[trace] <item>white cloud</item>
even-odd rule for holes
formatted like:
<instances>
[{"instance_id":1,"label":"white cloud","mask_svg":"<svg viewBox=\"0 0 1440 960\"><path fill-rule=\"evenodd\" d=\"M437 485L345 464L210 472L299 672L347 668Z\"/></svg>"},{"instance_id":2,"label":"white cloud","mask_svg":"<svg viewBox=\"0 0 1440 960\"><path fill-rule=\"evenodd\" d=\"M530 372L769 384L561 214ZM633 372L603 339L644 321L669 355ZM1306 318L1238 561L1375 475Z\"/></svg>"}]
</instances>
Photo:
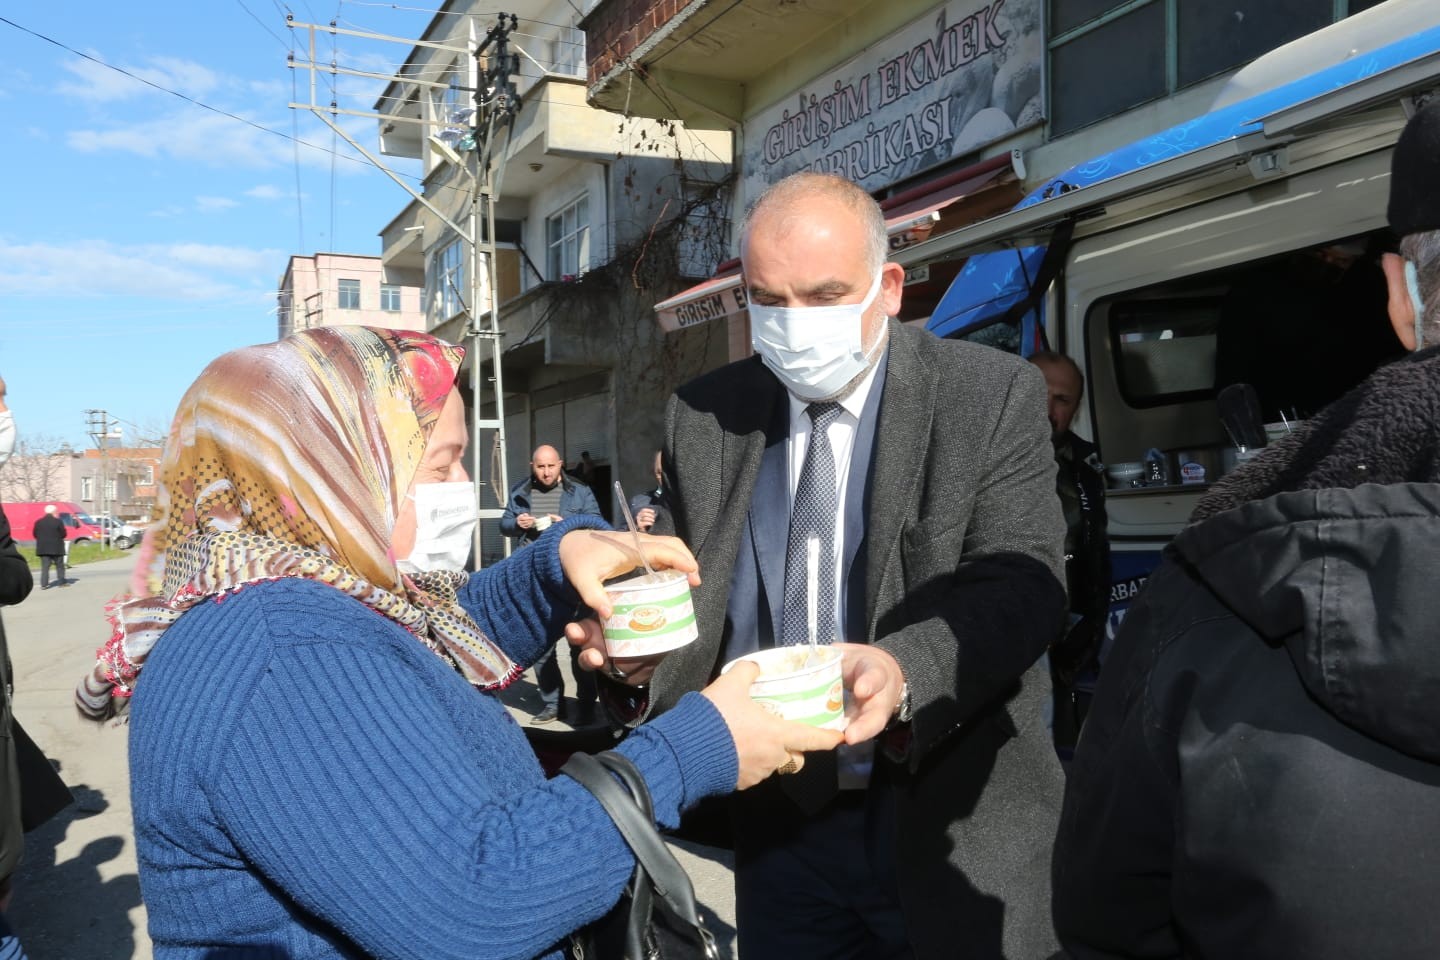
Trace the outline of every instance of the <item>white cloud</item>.
<instances>
[{"instance_id":1,"label":"white cloud","mask_svg":"<svg viewBox=\"0 0 1440 960\"><path fill-rule=\"evenodd\" d=\"M85 241L70 245L42 243L13 243L0 238L0 261L8 265L0 275L0 293L29 297L82 294L90 297L131 296L185 301L232 297L249 291L271 289L287 254L281 251L199 244L150 244L125 246L99 241Z\"/></svg>"},{"instance_id":2,"label":"white cloud","mask_svg":"<svg viewBox=\"0 0 1440 960\"><path fill-rule=\"evenodd\" d=\"M290 98L291 88L289 84L276 80L251 80L246 83L249 90L255 96L278 102L282 101L288 102Z\"/></svg>"},{"instance_id":3,"label":"white cloud","mask_svg":"<svg viewBox=\"0 0 1440 960\"><path fill-rule=\"evenodd\" d=\"M218 168L264 169L293 166L297 157L305 168L329 170L332 164L331 143L342 157L356 157L350 145L303 112L298 145L290 139L291 127L288 116L279 120L254 119L265 130L233 117L189 107L157 115L153 113L126 125L103 128L72 129L66 136L66 145L75 152L111 154L122 153L154 159L162 157ZM378 152L376 123L357 118L338 124L373 154ZM333 167L339 174L348 175L367 170L370 164L341 158Z\"/></svg>"},{"instance_id":4,"label":"white cloud","mask_svg":"<svg viewBox=\"0 0 1440 960\"><path fill-rule=\"evenodd\" d=\"M272 185L262 184L244 191L244 195L257 199L264 200L278 200L290 195L276 187Z\"/></svg>"},{"instance_id":5,"label":"white cloud","mask_svg":"<svg viewBox=\"0 0 1440 960\"><path fill-rule=\"evenodd\" d=\"M259 250L210 244L184 243L170 245L164 248L165 253L178 263L187 266L234 273L246 273L270 269L276 258L285 256L274 250Z\"/></svg>"},{"instance_id":6,"label":"white cloud","mask_svg":"<svg viewBox=\"0 0 1440 960\"><path fill-rule=\"evenodd\" d=\"M196 62L170 57L152 57L148 66L118 65L134 77L94 61L77 58L63 61L60 67L74 76L74 80L61 82L56 90L62 94L96 102L112 102L149 94L159 94L163 92L143 82L147 81L163 88L197 98L201 98L219 87L222 79L215 72Z\"/></svg>"},{"instance_id":7,"label":"white cloud","mask_svg":"<svg viewBox=\"0 0 1440 960\"><path fill-rule=\"evenodd\" d=\"M210 196L197 196L195 200L196 208L201 212L218 212L239 206L239 202L231 198Z\"/></svg>"}]
</instances>

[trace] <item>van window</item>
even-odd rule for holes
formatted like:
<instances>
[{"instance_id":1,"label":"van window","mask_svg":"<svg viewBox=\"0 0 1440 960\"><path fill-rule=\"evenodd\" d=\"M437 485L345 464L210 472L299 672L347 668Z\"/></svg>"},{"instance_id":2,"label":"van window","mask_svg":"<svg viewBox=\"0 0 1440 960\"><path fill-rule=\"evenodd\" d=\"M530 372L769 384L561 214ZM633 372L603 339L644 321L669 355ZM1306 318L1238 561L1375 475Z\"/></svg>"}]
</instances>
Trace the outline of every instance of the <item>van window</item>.
<instances>
[{"instance_id":1,"label":"van window","mask_svg":"<svg viewBox=\"0 0 1440 960\"><path fill-rule=\"evenodd\" d=\"M79 527L79 523L75 516L67 512L63 512L58 515L66 527L77 528Z\"/></svg>"},{"instance_id":2,"label":"van window","mask_svg":"<svg viewBox=\"0 0 1440 960\"><path fill-rule=\"evenodd\" d=\"M1378 259L1395 241L1383 230L1096 299L1085 311L1091 383L1087 385L1101 458L1107 462L1142 460L1148 450L1195 450L1229 446L1214 399L1220 389L1235 382L1254 385L1266 423L1303 420L1340 397L1381 365L1404 354L1388 322L1386 285Z\"/></svg>"},{"instance_id":3,"label":"van window","mask_svg":"<svg viewBox=\"0 0 1440 960\"><path fill-rule=\"evenodd\" d=\"M1217 329L1220 317L1220 298L1191 296L1159 299L1120 299L1110 307L1110 327L1117 363L1117 376L1122 396L1133 407L1145 407L1206 396L1214 390Z\"/></svg>"},{"instance_id":4,"label":"van window","mask_svg":"<svg viewBox=\"0 0 1440 960\"><path fill-rule=\"evenodd\" d=\"M1019 324L1001 323L994 323L988 326L982 327L956 339L992 347L1016 355L1020 354L1021 342L1021 328Z\"/></svg>"}]
</instances>

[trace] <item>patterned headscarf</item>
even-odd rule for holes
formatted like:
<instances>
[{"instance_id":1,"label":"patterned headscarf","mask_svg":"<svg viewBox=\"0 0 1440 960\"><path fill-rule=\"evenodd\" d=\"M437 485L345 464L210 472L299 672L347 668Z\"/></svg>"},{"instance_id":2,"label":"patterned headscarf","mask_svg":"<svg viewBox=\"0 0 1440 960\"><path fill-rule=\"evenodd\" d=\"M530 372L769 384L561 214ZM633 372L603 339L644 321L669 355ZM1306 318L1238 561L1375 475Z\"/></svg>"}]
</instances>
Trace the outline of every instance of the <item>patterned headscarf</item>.
<instances>
[{"instance_id":1,"label":"patterned headscarf","mask_svg":"<svg viewBox=\"0 0 1440 960\"><path fill-rule=\"evenodd\" d=\"M160 520L147 533L132 584L133 597L111 605L112 635L77 691L77 707L97 720L124 708L147 656L168 627L195 604L257 582L292 577L326 582L407 629L479 687L498 689L521 672L457 603L457 591L467 579L463 573L401 574L391 548L391 531L457 372L464 351L425 334L358 327L330 327L303 331L277 342L244 348L221 356L204 371L183 398L171 428L161 468Z\"/></svg>"}]
</instances>

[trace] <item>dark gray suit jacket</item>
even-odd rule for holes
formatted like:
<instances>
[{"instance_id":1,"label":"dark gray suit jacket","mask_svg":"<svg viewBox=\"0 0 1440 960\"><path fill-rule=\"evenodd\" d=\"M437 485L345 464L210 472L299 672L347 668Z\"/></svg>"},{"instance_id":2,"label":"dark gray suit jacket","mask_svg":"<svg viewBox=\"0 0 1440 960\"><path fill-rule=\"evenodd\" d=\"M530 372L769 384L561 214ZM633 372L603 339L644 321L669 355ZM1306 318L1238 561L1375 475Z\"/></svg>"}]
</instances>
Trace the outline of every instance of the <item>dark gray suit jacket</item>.
<instances>
[{"instance_id":1,"label":"dark gray suit jacket","mask_svg":"<svg viewBox=\"0 0 1440 960\"><path fill-rule=\"evenodd\" d=\"M864 501L863 577L865 634L847 639L878 644L896 657L910 686L914 712L908 751L899 763L878 755L871 789L895 790L902 901L917 958L1046 957L1056 948L1049 913L1049 858L1064 781L1041 716L1049 679L1033 665L1064 623L1065 598L1061 581L1064 523L1056 496L1043 378L1030 364L992 349L936 337L891 321L886 372ZM785 390L756 357L705 374L678 390L667 411L666 484L672 493L676 531L696 553L704 582L695 595L699 640L666 656L650 685L650 710L667 710L684 692L704 686L718 670L730 582L767 441L784 420Z\"/></svg>"}]
</instances>

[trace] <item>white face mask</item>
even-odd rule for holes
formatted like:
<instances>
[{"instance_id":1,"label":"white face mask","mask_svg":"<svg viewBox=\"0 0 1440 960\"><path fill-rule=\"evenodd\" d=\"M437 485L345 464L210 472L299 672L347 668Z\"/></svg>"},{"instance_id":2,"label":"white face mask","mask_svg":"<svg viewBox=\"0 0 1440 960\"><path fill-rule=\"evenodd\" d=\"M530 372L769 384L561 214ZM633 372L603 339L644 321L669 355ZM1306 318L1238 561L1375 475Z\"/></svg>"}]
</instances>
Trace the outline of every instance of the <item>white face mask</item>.
<instances>
[{"instance_id":1,"label":"white face mask","mask_svg":"<svg viewBox=\"0 0 1440 960\"><path fill-rule=\"evenodd\" d=\"M749 311L752 328L752 347L792 394L803 400L812 401L833 397L853 379L864 372L869 362L863 343L863 316L876 300L881 287L882 274L877 276L864 300L860 303L812 307L779 307L750 304Z\"/></svg>"},{"instance_id":2,"label":"white face mask","mask_svg":"<svg viewBox=\"0 0 1440 960\"><path fill-rule=\"evenodd\" d=\"M409 558L398 562L397 566L403 572L463 571L471 550L474 529L478 521L478 510L475 483L469 482L417 483L413 495L416 513L416 528L415 543Z\"/></svg>"},{"instance_id":3,"label":"white face mask","mask_svg":"<svg viewBox=\"0 0 1440 960\"><path fill-rule=\"evenodd\" d=\"M1420 293L1417 267L1413 262L1406 260L1404 264L1404 271L1405 281L1410 298L1414 315L1414 328L1415 350L1421 350L1424 345L1423 341L1424 303Z\"/></svg>"}]
</instances>

